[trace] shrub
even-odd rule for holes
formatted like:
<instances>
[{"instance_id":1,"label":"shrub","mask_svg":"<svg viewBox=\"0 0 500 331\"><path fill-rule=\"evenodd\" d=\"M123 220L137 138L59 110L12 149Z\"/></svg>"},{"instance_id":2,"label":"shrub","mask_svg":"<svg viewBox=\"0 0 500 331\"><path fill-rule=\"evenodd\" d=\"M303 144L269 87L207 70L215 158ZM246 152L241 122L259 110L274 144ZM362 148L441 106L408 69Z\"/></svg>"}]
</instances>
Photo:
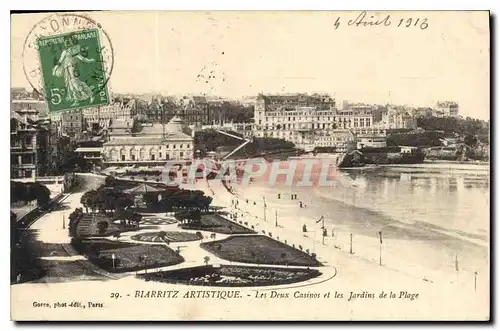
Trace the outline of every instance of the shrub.
<instances>
[{"instance_id":1,"label":"shrub","mask_svg":"<svg viewBox=\"0 0 500 331\"><path fill-rule=\"evenodd\" d=\"M262 233L265 234L265 230L262 230Z\"/></svg>"},{"instance_id":2,"label":"shrub","mask_svg":"<svg viewBox=\"0 0 500 331\"><path fill-rule=\"evenodd\" d=\"M109 226L108 222L104 221L99 221L97 224L98 229L99 233L99 234L103 235L105 234L107 229Z\"/></svg>"},{"instance_id":3,"label":"shrub","mask_svg":"<svg viewBox=\"0 0 500 331\"><path fill-rule=\"evenodd\" d=\"M272 237L272 233L270 232L267 234L271 237Z\"/></svg>"},{"instance_id":4,"label":"shrub","mask_svg":"<svg viewBox=\"0 0 500 331\"><path fill-rule=\"evenodd\" d=\"M306 253L309 254L309 249L306 249Z\"/></svg>"},{"instance_id":5,"label":"shrub","mask_svg":"<svg viewBox=\"0 0 500 331\"><path fill-rule=\"evenodd\" d=\"M203 239L203 234L201 232L197 231L195 234L198 238Z\"/></svg>"},{"instance_id":6,"label":"shrub","mask_svg":"<svg viewBox=\"0 0 500 331\"><path fill-rule=\"evenodd\" d=\"M287 240L285 238L284 243L287 244Z\"/></svg>"},{"instance_id":7,"label":"shrub","mask_svg":"<svg viewBox=\"0 0 500 331\"><path fill-rule=\"evenodd\" d=\"M252 227L250 228L255 229L255 226L253 225L250 226Z\"/></svg>"},{"instance_id":8,"label":"shrub","mask_svg":"<svg viewBox=\"0 0 500 331\"><path fill-rule=\"evenodd\" d=\"M296 248L295 244L292 244L292 247L295 248Z\"/></svg>"},{"instance_id":9,"label":"shrub","mask_svg":"<svg viewBox=\"0 0 500 331\"><path fill-rule=\"evenodd\" d=\"M316 253L312 253L311 256L313 259L316 259L316 255L317 257Z\"/></svg>"},{"instance_id":10,"label":"shrub","mask_svg":"<svg viewBox=\"0 0 500 331\"><path fill-rule=\"evenodd\" d=\"M248 226L248 222L244 222L244 225L247 226Z\"/></svg>"},{"instance_id":11,"label":"shrub","mask_svg":"<svg viewBox=\"0 0 500 331\"><path fill-rule=\"evenodd\" d=\"M303 250L303 249L302 245L300 245L298 246L301 251Z\"/></svg>"},{"instance_id":12,"label":"shrub","mask_svg":"<svg viewBox=\"0 0 500 331\"><path fill-rule=\"evenodd\" d=\"M278 235L276 239L279 240L279 236Z\"/></svg>"}]
</instances>

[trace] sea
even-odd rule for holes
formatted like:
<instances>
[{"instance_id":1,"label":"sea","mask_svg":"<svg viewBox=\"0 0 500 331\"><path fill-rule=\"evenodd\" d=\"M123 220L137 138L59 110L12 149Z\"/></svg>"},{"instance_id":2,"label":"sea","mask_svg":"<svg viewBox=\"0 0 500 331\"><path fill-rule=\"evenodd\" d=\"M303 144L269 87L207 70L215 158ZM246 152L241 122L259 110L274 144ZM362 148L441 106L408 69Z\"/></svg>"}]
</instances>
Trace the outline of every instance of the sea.
<instances>
[{"instance_id":1,"label":"sea","mask_svg":"<svg viewBox=\"0 0 500 331\"><path fill-rule=\"evenodd\" d=\"M268 175L253 179L248 185L234 183L231 188L238 196L257 200L257 205L252 208L261 218L266 212L266 220L270 219L282 226L300 231L305 224L318 243L322 242L323 226L326 230L326 244L365 259L432 281L456 281L460 278L467 278L468 282L477 281L478 274L482 275L484 280L488 279L490 253L490 165L462 164L418 164L414 165L394 165L365 167L357 169L333 169L334 177L343 178L334 185L316 185L308 186L286 185L283 180L270 184ZM319 169L313 169L317 177Z\"/></svg>"}]
</instances>

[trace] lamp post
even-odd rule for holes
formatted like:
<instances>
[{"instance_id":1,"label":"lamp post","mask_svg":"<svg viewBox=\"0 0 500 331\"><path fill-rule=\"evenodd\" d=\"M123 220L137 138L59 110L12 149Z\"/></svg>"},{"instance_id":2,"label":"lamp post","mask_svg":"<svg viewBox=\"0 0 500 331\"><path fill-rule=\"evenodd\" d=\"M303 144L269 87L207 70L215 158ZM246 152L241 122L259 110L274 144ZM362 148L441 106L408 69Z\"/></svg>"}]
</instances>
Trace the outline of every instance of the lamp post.
<instances>
[{"instance_id":1,"label":"lamp post","mask_svg":"<svg viewBox=\"0 0 500 331\"><path fill-rule=\"evenodd\" d=\"M379 257L379 264L381 267L382 263L382 242L383 244L382 237L382 231L379 231L378 233L380 238L380 242Z\"/></svg>"}]
</instances>

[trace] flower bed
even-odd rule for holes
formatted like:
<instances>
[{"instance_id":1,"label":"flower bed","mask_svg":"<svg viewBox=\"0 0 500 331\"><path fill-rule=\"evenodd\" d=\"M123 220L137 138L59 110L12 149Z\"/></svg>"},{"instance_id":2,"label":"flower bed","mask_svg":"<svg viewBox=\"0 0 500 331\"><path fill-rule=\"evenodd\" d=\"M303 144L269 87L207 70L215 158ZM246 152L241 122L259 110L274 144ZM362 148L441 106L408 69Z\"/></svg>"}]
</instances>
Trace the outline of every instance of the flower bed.
<instances>
[{"instance_id":1,"label":"flower bed","mask_svg":"<svg viewBox=\"0 0 500 331\"><path fill-rule=\"evenodd\" d=\"M200 246L215 255L226 260L238 262L261 264L280 265L309 266L320 266L321 264L315 257L285 244L268 237L260 235L248 235L246 236L232 236L223 240L201 243Z\"/></svg>"},{"instance_id":2,"label":"flower bed","mask_svg":"<svg viewBox=\"0 0 500 331\"><path fill-rule=\"evenodd\" d=\"M147 245L121 242L102 239L84 239L86 240L73 239L71 243L78 252L86 256L93 263L105 270L111 272L120 272L135 271L150 268L156 268L178 264L185 260L176 252L165 245ZM115 258L113 264L113 254Z\"/></svg>"},{"instance_id":3,"label":"flower bed","mask_svg":"<svg viewBox=\"0 0 500 331\"><path fill-rule=\"evenodd\" d=\"M315 269L260 267L224 265L218 266L212 266L210 265L176 270L155 272L147 275L137 275L138 278L154 281L168 283L202 286L239 287L280 285L304 281L322 275L319 271Z\"/></svg>"},{"instance_id":4,"label":"flower bed","mask_svg":"<svg viewBox=\"0 0 500 331\"><path fill-rule=\"evenodd\" d=\"M177 222L178 221L174 218L153 217L143 217L140 222L140 224L155 225L167 225L172 224Z\"/></svg>"},{"instance_id":5,"label":"flower bed","mask_svg":"<svg viewBox=\"0 0 500 331\"><path fill-rule=\"evenodd\" d=\"M167 231L163 232L150 232L138 234L131 237L132 240L147 242L156 242L160 243L167 242L185 242L190 241L201 240L200 236L196 234L185 232L172 232ZM164 239L162 238L162 234L164 235Z\"/></svg>"},{"instance_id":6,"label":"flower bed","mask_svg":"<svg viewBox=\"0 0 500 331\"><path fill-rule=\"evenodd\" d=\"M210 213L208 214L202 215L200 223L198 222L179 224L179 227L184 229L197 230L209 231L224 234L251 234L256 232L229 220L221 216L216 213Z\"/></svg>"}]
</instances>

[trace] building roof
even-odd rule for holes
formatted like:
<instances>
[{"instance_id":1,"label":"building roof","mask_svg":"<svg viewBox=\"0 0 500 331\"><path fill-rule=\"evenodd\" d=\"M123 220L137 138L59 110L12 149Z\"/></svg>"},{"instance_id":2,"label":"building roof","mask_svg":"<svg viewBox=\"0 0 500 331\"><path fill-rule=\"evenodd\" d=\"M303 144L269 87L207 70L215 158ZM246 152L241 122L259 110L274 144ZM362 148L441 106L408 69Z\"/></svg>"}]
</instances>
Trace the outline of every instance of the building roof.
<instances>
[{"instance_id":1,"label":"building roof","mask_svg":"<svg viewBox=\"0 0 500 331\"><path fill-rule=\"evenodd\" d=\"M125 129L129 128L129 129L133 127L133 120L131 119L114 119L109 127L111 129Z\"/></svg>"},{"instance_id":2,"label":"building roof","mask_svg":"<svg viewBox=\"0 0 500 331\"><path fill-rule=\"evenodd\" d=\"M31 99L15 99L10 101L13 103L29 103L40 104L44 104L44 102L43 100Z\"/></svg>"},{"instance_id":3,"label":"building roof","mask_svg":"<svg viewBox=\"0 0 500 331\"><path fill-rule=\"evenodd\" d=\"M109 146L132 145L162 145L170 143L177 141L181 141L192 142L192 137L185 135L181 133L167 133L166 138L158 137L125 137L115 138L104 144L104 146Z\"/></svg>"},{"instance_id":4,"label":"building roof","mask_svg":"<svg viewBox=\"0 0 500 331\"><path fill-rule=\"evenodd\" d=\"M165 130L164 129L164 125L160 123L154 123L150 126L142 126L142 128L140 132L139 133L141 136L154 135L162 136Z\"/></svg>"},{"instance_id":5,"label":"building roof","mask_svg":"<svg viewBox=\"0 0 500 331\"><path fill-rule=\"evenodd\" d=\"M102 152L102 147L80 147L76 149L75 152Z\"/></svg>"},{"instance_id":6,"label":"building roof","mask_svg":"<svg viewBox=\"0 0 500 331\"><path fill-rule=\"evenodd\" d=\"M163 191L158 189L157 188L152 186L145 183L142 183L137 186L130 189L124 191L124 192L134 194L140 194L151 193L159 192Z\"/></svg>"},{"instance_id":7,"label":"building roof","mask_svg":"<svg viewBox=\"0 0 500 331\"><path fill-rule=\"evenodd\" d=\"M14 119L22 123L27 125L28 124L25 120L25 118L17 113L18 112L11 111L11 119Z\"/></svg>"},{"instance_id":8,"label":"building roof","mask_svg":"<svg viewBox=\"0 0 500 331\"><path fill-rule=\"evenodd\" d=\"M184 135L190 137L191 135L191 130L179 116L175 116L166 124L154 123L150 126L143 126L141 131L139 132L139 136L158 136L160 137L164 135L166 136L170 136L173 134L180 136Z\"/></svg>"}]
</instances>

